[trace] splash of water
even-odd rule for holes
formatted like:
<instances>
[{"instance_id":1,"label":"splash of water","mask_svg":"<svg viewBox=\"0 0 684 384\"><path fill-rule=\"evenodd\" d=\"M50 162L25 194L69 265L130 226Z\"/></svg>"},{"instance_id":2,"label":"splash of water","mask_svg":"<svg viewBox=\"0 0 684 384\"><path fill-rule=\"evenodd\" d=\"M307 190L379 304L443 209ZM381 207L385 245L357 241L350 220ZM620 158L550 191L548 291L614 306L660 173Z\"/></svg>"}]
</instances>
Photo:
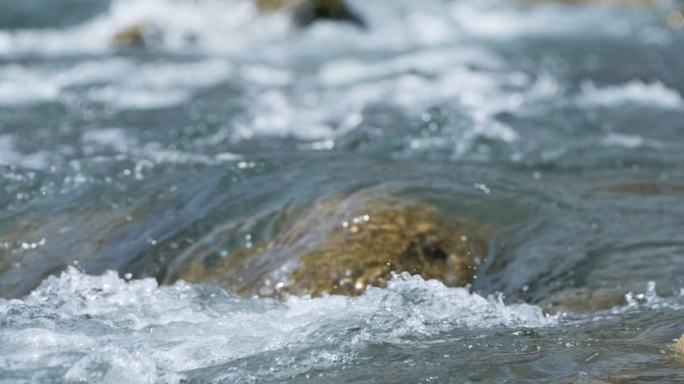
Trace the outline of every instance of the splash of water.
<instances>
[{"instance_id":1,"label":"splash of water","mask_svg":"<svg viewBox=\"0 0 684 384\"><path fill-rule=\"evenodd\" d=\"M71 268L58 277L51 277L25 299L0 302L1 366L19 377L44 378L51 377L66 380L114 382L118 380L146 383L161 381L177 381L186 371L223 365L236 367L228 370L234 379L245 379L255 373L240 369L237 362L279 351L283 360L280 373L286 375L345 362L372 343L407 343L411 338L438 334L458 328L541 327L555 324L556 319L544 315L538 307L527 305L505 305L498 299L481 297L462 288L448 288L436 281L425 281L419 277L406 274L396 276L386 289L372 288L357 298L333 296L321 298L291 298L282 303L266 299L240 299L216 288L179 283L161 287L152 279L128 281L111 272L98 276L89 276Z\"/></svg>"}]
</instances>

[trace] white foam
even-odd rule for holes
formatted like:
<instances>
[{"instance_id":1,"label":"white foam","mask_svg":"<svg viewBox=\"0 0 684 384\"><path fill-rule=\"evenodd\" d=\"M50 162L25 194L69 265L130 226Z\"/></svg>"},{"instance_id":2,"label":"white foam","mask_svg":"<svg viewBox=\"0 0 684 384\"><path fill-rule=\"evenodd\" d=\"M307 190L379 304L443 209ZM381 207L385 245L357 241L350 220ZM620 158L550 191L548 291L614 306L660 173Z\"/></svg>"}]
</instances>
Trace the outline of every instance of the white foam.
<instances>
[{"instance_id":1,"label":"white foam","mask_svg":"<svg viewBox=\"0 0 684 384\"><path fill-rule=\"evenodd\" d=\"M193 89L200 88L216 84L227 80L232 72L232 66L224 60L213 59L189 64L174 64L156 63L136 66L130 69L130 73L118 81L108 85L90 90L88 96L91 100L101 102L115 108L130 109L148 109L169 107L183 103L191 98Z\"/></svg>"},{"instance_id":2,"label":"white foam","mask_svg":"<svg viewBox=\"0 0 684 384\"><path fill-rule=\"evenodd\" d=\"M514 3L503 4L499 1L481 1L464 1L454 2L450 12L451 16L467 36L497 40L508 40L533 36L554 37L573 36L584 34L590 29L594 34L607 36L622 37L641 31L628 22L628 17L638 15L633 11L616 7L583 7L579 6L571 7L560 6L553 4L539 4L527 7Z\"/></svg>"},{"instance_id":3,"label":"white foam","mask_svg":"<svg viewBox=\"0 0 684 384\"><path fill-rule=\"evenodd\" d=\"M645 34L640 24L630 22L630 18L643 17L644 12L614 7L561 7L538 5L531 7L505 1L464 0L456 2L433 1L377 0L372 2L352 0L351 5L368 21L369 29L363 33L347 25L334 25L330 23L319 23L302 34L295 33L289 15L276 13L261 15L251 0L112 0L110 9L89 21L66 29L0 31L0 54L15 55L38 53L42 55L58 55L78 53L106 53L114 49L112 39L117 32L140 22L155 25L161 32L162 40L155 49L212 52L237 52L246 47L266 47L264 52L295 51L300 47L333 49L337 47L354 46L370 49L380 46L410 47L415 46L436 46L473 37L498 40L508 40L528 36L562 36L582 34L589 30L593 33L611 36L623 36L634 34L649 41L666 38L667 32L662 28L656 28ZM286 42L285 47L272 44ZM334 47L329 43L335 39Z\"/></svg>"},{"instance_id":4,"label":"white foam","mask_svg":"<svg viewBox=\"0 0 684 384\"><path fill-rule=\"evenodd\" d=\"M241 300L216 289L181 283L160 288L152 278L127 282L111 272L101 276L87 276L71 268L59 277L50 277L34 292L23 300L0 301L0 321L7 325L0 330L0 365L19 373L45 367L49 355L55 363L49 368L62 375L64 380L151 383L163 380L178 381L188 370L215 366L266 353L287 350L287 354L279 354L283 361L278 370L262 373L291 375L305 370L339 364L351 358L366 344L383 342L404 343L412 337L434 335L458 328L523 327L541 327L555 324L556 320L542 314L539 308L527 305L506 305L495 299L486 299L460 288L446 288L440 283L404 274L393 279L387 289L372 288L358 298L334 296L314 299L291 298L282 304L269 299ZM260 373L235 365L226 371L225 380L243 381Z\"/></svg>"},{"instance_id":5,"label":"white foam","mask_svg":"<svg viewBox=\"0 0 684 384\"><path fill-rule=\"evenodd\" d=\"M233 66L224 59L209 59L185 64L167 63L151 63L137 64L129 60L115 59L108 59L101 61L90 61L82 62L70 68L61 69L27 68L11 65L0 68L0 104L11 105L37 103L57 100L71 94L70 87L79 86L89 87L84 96L89 100L108 104L111 108L130 109L148 109L175 106L186 101L192 96L193 89L211 86L229 79L233 70Z\"/></svg>"},{"instance_id":6,"label":"white foam","mask_svg":"<svg viewBox=\"0 0 684 384\"><path fill-rule=\"evenodd\" d=\"M583 82L581 86L581 93L577 98L577 103L584 106L615 107L627 104L636 104L667 109L676 109L681 108L684 104L681 95L675 90L667 87L659 81L655 81L651 83L646 83L638 80L634 80L625 84L612 86L599 87L595 86L593 82L587 81Z\"/></svg>"},{"instance_id":7,"label":"white foam","mask_svg":"<svg viewBox=\"0 0 684 384\"><path fill-rule=\"evenodd\" d=\"M100 89L94 90L89 93L89 98L94 101L100 102L116 108L127 109L151 109L171 107L182 103L191 96L188 92L180 90L168 90L164 92L142 89L124 89L113 86L109 86Z\"/></svg>"},{"instance_id":8,"label":"white foam","mask_svg":"<svg viewBox=\"0 0 684 384\"><path fill-rule=\"evenodd\" d=\"M524 86L518 73L511 74L499 69L503 66L497 55L483 49L468 48L464 46L457 49L419 50L401 54L387 60L368 61L357 59L334 59L321 65L316 76L322 87L300 86L295 94L290 94L286 89L272 88L265 90L247 103L252 120L236 126L231 136L235 139L251 138L257 136L277 136L320 141L331 140L355 127L359 124L363 110L374 105L394 105L412 113L420 113L426 108L435 104L446 103L462 107L465 113L470 114L475 125L470 133L473 138L484 136L509 142L517 139L518 135L513 129L495 120L494 116L501 111L518 108L522 102L508 94L505 88ZM484 69L474 71L473 65Z\"/></svg>"},{"instance_id":9,"label":"white foam","mask_svg":"<svg viewBox=\"0 0 684 384\"><path fill-rule=\"evenodd\" d=\"M25 67L17 65L0 66L0 105L8 105L12 106L52 101L56 100L70 87L104 82L115 81L133 72L136 67L129 61L118 59L109 59L102 61L83 61L70 68L61 69L37 67Z\"/></svg>"},{"instance_id":10,"label":"white foam","mask_svg":"<svg viewBox=\"0 0 684 384\"><path fill-rule=\"evenodd\" d=\"M225 152L214 155L199 154L168 149L162 147L156 143L146 144L143 148L132 150L133 154L139 157L149 159L157 164L194 164L215 165L227 162L233 162L242 158L241 156L233 153Z\"/></svg>"},{"instance_id":11,"label":"white foam","mask_svg":"<svg viewBox=\"0 0 684 384\"><path fill-rule=\"evenodd\" d=\"M65 29L6 31L0 31L0 54L19 55L38 52L42 55L58 55L80 53L105 53L114 49L113 38L116 33L137 23L147 23L153 25L160 30L162 38L159 48L172 50L192 48L220 52L232 51L264 39L276 39L289 29L289 23L276 17L266 18L257 18L257 12L251 0L205 0L201 1L179 0L113 0L109 10L86 23Z\"/></svg>"},{"instance_id":12,"label":"white foam","mask_svg":"<svg viewBox=\"0 0 684 384\"><path fill-rule=\"evenodd\" d=\"M292 95L281 89L272 88L260 93L249 104L252 120L236 127L233 138L250 138L256 136L289 136L305 140L332 140L359 124L346 124L349 116L360 116L363 110L372 105L394 105L409 113L419 114L426 108L436 104L449 104L459 108L472 119L473 127L459 136L464 147L480 136L510 142L517 140L518 134L514 129L496 120L495 115L503 111L516 110L529 100L536 102L556 95L553 91L543 94L536 85L517 73L508 73L498 69L501 63L497 56L485 50L464 48L456 51L448 50L437 51L431 50L412 52L387 60L368 62L356 59L340 59L324 63L319 69L318 78L324 87L301 87L296 95ZM489 69L471 70L472 63L484 63ZM520 87L530 86L530 92L520 92Z\"/></svg>"},{"instance_id":13,"label":"white foam","mask_svg":"<svg viewBox=\"0 0 684 384\"><path fill-rule=\"evenodd\" d=\"M165 36L163 48L184 53L201 53L199 61L191 63L148 62L141 64L122 59L89 62L66 70L24 69L22 81L12 74L3 79L0 67L0 104L38 102L76 96L117 109L151 109L176 107L191 100L198 88L209 87L234 78L246 79L248 91L242 102L247 110L245 116L220 133L221 137L239 140L262 136L293 137L303 140L329 142L355 127L345 123L349 116L360 116L366 108L379 104L391 104L415 115L434 105L452 105L472 120L472 129L457 133L458 141L447 138L430 139L416 145L423 147L453 143L456 157L466 154L478 137L485 137L510 143L519 139L519 133L496 117L502 112L525 113L525 108L555 100L561 90L555 79L543 75L533 81L520 73L509 73L502 58L482 46L480 39L498 39L529 35L565 35L601 26L591 31L617 31L623 23L613 17L603 25L598 22L615 10L599 8L591 10L549 7L524 8L499 1L464 1L446 4L440 1L413 2L404 0L389 2L351 2L369 22L369 29L361 33L348 26L325 23L291 35L286 15L259 16L251 0L173 0L114 0L110 10L82 25L63 30L21 31L11 35L0 34L0 46L18 52L40 49L42 54L60 54L74 50L108 51L112 34L131 23L147 21L160 26ZM314 69L314 75L292 72L287 65L309 57L313 52L334 58ZM370 59L364 53L378 47L396 49L390 59ZM673 105L672 93L661 92L662 104ZM190 48L183 37L194 34L198 41ZM68 93L73 85L87 85L86 91ZM284 56L293 59L278 67L266 63L281 62ZM349 60L348 47L360 54Z\"/></svg>"},{"instance_id":14,"label":"white foam","mask_svg":"<svg viewBox=\"0 0 684 384\"><path fill-rule=\"evenodd\" d=\"M120 128L102 128L85 131L81 136L81 140L87 144L94 144L122 148L126 148L135 144L137 142L126 134L125 130Z\"/></svg>"},{"instance_id":15,"label":"white foam","mask_svg":"<svg viewBox=\"0 0 684 384\"><path fill-rule=\"evenodd\" d=\"M503 63L497 55L485 49L470 47L465 45L454 48L426 49L399 55L390 59L373 62L366 62L359 59L350 59L346 58L333 60L324 64L319 70L319 78L321 82L329 86L337 86L364 81L381 79L392 75L396 75L412 71L416 71L426 74L439 74L455 67L461 68L471 65L485 66L489 68L503 68Z\"/></svg>"},{"instance_id":16,"label":"white foam","mask_svg":"<svg viewBox=\"0 0 684 384\"><path fill-rule=\"evenodd\" d=\"M328 125L326 121L329 116L329 112L321 108L294 103L298 101L290 99L284 91L277 89L270 89L258 95L259 96L250 107L251 120L248 124L235 126L233 132L233 139L247 139L258 136L293 137L305 140L317 140L332 137L336 134L332 127ZM306 94L301 99L306 99Z\"/></svg>"},{"instance_id":17,"label":"white foam","mask_svg":"<svg viewBox=\"0 0 684 384\"><path fill-rule=\"evenodd\" d=\"M293 82L293 76L290 72L285 70L262 65L246 65L240 69L240 74L246 79L254 83L271 86L285 86Z\"/></svg>"},{"instance_id":18,"label":"white foam","mask_svg":"<svg viewBox=\"0 0 684 384\"><path fill-rule=\"evenodd\" d=\"M59 94L59 88L55 83L45 81L30 71L16 65L9 65L0 68L0 105L18 105L30 103L36 101L50 101L56 99Z\"/></svg>"}]
</instances>

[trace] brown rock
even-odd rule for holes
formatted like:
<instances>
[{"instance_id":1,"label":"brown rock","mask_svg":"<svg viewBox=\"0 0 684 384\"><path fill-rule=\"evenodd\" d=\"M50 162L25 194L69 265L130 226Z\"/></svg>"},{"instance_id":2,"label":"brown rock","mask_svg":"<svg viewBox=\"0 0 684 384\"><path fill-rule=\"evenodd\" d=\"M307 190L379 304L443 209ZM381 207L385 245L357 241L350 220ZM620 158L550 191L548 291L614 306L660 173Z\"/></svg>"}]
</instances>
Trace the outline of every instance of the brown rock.
<instances>
[{"instance_id":1,"label":"brown rock","mask_svg":"<svg viewBox=\"0 0 684 384\"><path fill-rule=\"evenodd\" d=\"M451 286L463 286L472 282L480 262L488 254L488 244L481 239L482 227L445 218L433 207L422 203L386 197L353 196L346 199L329 199L317 202L307 210L297 212L291 226L271 241L234 253L228 257L219 257L213 252L203 253L185 265L172 267L176 272L166 282L171 283L177 278L192 282L215 283L242 295L279 296L290 294L319 296L329 294L358 295L369 286L384 286L394 273L407 272L420 275L426 279L437 279Z\"/></svg>"},{"instance_id":2,"label":"brown rock","mask_svg":"<svg viewBox=\"0 0 684 384\"><path fill-rule=\"evenodd\" d=\"M148 45L151 43L161 41L162 34L160 29L155 24L148 22L140 22L131 25L117 32L113 39L113 43L117 46L134 46L143 47Z\"/></svg>"}]
</instances>

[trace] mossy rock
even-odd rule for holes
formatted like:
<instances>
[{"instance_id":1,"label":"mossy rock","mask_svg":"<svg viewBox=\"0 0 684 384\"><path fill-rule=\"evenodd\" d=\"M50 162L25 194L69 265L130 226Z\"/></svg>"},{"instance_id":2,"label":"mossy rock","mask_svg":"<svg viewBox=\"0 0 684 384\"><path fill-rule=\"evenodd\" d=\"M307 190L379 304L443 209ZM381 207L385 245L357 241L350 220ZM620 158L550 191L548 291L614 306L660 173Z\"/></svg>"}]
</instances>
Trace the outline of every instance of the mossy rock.
<instances>
[{"instance_id":1,"label":"mossy rock","mask_svg":"<svg viewBox=\"0 0 684 384\"><path fill-rule=\"evenodd\" d=\"M331 294L358 296L369 286L385 286L394 273L406 272L419 275L426 279L437 279L450 286L466 286L474 280L479 263L488 255L488 244L483 239L483 228L464 221L451 220L440 215L436 208L419 202L388 197L353 196L346 199L333 198L320 201L304 211L297 212L289 228L272 240L234 253L222 258L214 252L205 252L180 268L180 272L166 280L167 284L179 278L190 282L218 284L234 292L248 296L281 296L289 294L319 296Z\"/></svg>"}]
</instances>

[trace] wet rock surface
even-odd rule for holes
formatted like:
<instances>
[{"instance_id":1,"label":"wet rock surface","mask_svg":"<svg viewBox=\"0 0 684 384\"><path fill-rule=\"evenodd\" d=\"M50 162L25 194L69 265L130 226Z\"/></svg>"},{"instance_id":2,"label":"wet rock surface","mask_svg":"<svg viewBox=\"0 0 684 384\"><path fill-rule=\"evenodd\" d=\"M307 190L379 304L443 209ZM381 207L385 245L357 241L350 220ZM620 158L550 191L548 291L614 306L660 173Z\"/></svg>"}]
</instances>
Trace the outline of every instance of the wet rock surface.
<instances>
[{"instance_id":1,"label":"wet rock surface","mask_svg":"<svg viewBox=\"0 0 684 384\"><path fill-rule=\"evenodd\" d=\"M419 275L426 279L436 279L450 286L464 286L471 283L475 277L478 265L487 257L488 246L483 237L483 231L475 226L441 217L437 209L425 204L388 197L375 197L353 196L346 199L335 198L320 201L296 215L291 226L276 238L263 244L222 257L214 253L201 255L165 282L173 282L176 277L191 282L215 283L245 295L278 296L287 294L321 296L329 294L358 295L370 286L385 286L393 273L407 272Z\"/></svg>"}]
</instances>

